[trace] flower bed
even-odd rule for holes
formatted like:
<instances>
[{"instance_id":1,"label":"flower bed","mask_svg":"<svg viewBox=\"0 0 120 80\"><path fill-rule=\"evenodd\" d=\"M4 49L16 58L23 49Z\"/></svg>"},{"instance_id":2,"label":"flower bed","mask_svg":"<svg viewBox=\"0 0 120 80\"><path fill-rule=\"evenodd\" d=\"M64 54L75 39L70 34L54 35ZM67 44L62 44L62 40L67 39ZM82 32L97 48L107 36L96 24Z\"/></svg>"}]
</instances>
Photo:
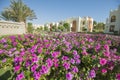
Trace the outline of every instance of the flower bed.
<instances>
[{"instance_id":1,"label":"flower bed","mask_svg":"<svg viewBox=\"0 0 120 80\"><path fill-rule=\"evenodd\" d=\"M111 36L98 34L94 35L89 34L73 33L69 33L65 34L53 34L50 37L51 33L45 36L28 34L24 35L12 36L5 37L0 39L0 69L6 71L4 72L0 72L0 80L5 80L3 76L10 75L7 79L14 80L14 79L19 80L116 80L114 79L120 80L120 41L120 37ZM9 71L8 75L7 71Z\"/></svg>"}]
</instances>

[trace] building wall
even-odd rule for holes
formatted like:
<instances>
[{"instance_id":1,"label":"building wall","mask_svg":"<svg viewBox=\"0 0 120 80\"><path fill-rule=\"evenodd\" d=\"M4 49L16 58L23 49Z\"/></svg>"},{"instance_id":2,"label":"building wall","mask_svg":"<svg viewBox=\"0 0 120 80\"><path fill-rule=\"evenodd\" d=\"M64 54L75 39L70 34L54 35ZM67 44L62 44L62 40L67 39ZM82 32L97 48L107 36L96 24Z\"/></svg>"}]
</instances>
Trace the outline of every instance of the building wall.
<instances>
[{"instance_id":1,"label":"building wall","mask_svg":"<svg viewBox=\"0 0 120 80\"><path fill-rule=\"evenodd\" d=\"M57 26L55 27L62 26L63 26L64 23L69 23L70 25L70 33L71 31L76 32L85 32L81 29L85 27L87 30L87 32L92 32L93 28L93 18L89 17L82 17L84 18L78 17L73 17L66 19L56 23L55 22L43 25L46 26L50 29L50 32L52 30L52 26L55 25ZM85 21L85 23L83 26L83 21Z\"/></svg>"},{"instance_id":2,"label":"building wall","mask_svg":"<svg viewBox=\"0 0 120 80\"><path fill-rule=\"evenodd\" d=\"M71 31L78 32L84 32L83 29L84 28L88 29L87 30L87 32L92 32L93 28L93 19L90 17L86 17L80 18L82 17L73 17L75 18L70 18L66 20L65 21L70 24L72 23L72 25ZM76 21L76 25L74 24L73 23L75 21ZM85 22L85 24L82 23ZM76 29L75 27L76 26ZM72 30L73 29L75 30Z\"/></svg>"},{"instance_id":3,"label":"building wall","mask_svg":"<svg viewBox=\"0 0 120 80\"><path fill-rule=\"evenodd\" d=\"M26 33L25 30L25 24L23 23L14 22L4 21L0 21L0 35L6 35L19 34L25 34Z\"/></svg>"},{"instance_id":4,"label":"building wall","mask_svg":"<svg viewBox=\"0 0 120 80\"><path fill-rule=\"evenodd\" d=\"M80 31L83 32L85 31L82 29L87 29L87 32L92 32L93 28L93 19L90 17L84 17L81 19L81 23L80 26L81 24Z\"/></svg>"},{"instance_id":5,"label":"building wall","mask_svg":"<svg viewBox=\"0 0 120 80\"><path fill-rule=\"evenodd\" d=\"M110 17L106 19L105 31L103 32L108 33L112 33L113 35L114 31L118 31L119 35L120 33L120 5L119 8L115 10L111 10L109 16ZM115 22L111 22L112 15L113 16L117 17L116 18ZM113 32L110 31L110 27L111 29L110 25L111 26L114 25L115 27Z\"/></svg>"}]
</instances>

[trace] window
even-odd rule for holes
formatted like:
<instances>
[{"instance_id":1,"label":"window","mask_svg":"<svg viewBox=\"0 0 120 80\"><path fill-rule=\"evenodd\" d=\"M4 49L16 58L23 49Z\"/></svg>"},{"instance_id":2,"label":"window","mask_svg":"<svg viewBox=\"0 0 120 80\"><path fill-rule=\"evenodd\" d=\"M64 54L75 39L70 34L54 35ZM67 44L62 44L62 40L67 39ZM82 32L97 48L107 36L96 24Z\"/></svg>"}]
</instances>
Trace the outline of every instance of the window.
<instances>
[{"instance_id":1,"label":"window","mask_svg":"<svg viewBox=\"0 0 120 80\"><path fill-rule=\"evenodd\" d=\"M115 22L116 20L116 16L112 16L111 18L111 22Z\"/></svg>"},{"instance_id":2,"label":"window","mask_svg":"<svg viewBox=\"0 0 120 80\"><path fill-rule=\"evenodd\" d=\"M111 25L109 30L110 32L114 32L115 26L116 25Z\"/></svg>"}]
</instances>

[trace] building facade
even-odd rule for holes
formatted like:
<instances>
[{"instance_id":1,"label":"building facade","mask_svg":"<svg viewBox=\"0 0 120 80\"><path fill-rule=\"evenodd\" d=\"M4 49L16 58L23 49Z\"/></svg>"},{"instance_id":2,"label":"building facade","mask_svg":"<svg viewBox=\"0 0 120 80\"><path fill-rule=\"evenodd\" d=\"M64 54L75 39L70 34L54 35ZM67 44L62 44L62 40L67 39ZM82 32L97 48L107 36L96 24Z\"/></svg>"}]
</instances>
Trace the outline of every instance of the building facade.
<instances>
[{"instance_id":1,"label":"building facade","mask_svg":"<svg viewBox=\"0 0 120 80\"><path fill-rule=\"evenodd\" d=\"M70 18L57 22L48 23L43 26L46 26L50 29L48 30L52 30L52 26L57 26L55 27L62 26L63 26L64 23L69 23L70 25L70 31L73 32L92 32L93 30L93 18L89 17L82 17L84 18L78 17L74 17Z\"/></svg>"},{"instance_id":2,"label":"building facade","mask_svg":"<svg viewBox=\"0 0 120 80\"><path fill-rule=\"evenodd\" d=\"M73 17L75 18L70 18L66 20L66 22L71 24L71 31L74 32L92 32L93 30L93 18L89 17L85 17L81 18L82 17Z\"/></svg>"},{"instance_id":3,"label":"building facade","mask_svg":"<svg viewBox=\"0 0 120 80\"><path fill-rule=\"evenodd\" d=\"M119 5L118 9L112 10L110 11L109 18L107 18L105 27L105 31L103 32L108 33L114 34L115 33L120 34L120 7Z\"/></svg>"},{"instance_id":4,"label":"building facade","mask_svg":"<svg viewBox=\"0 0 120 80\"><path fill-rule=\"evenodd\" d=\"M21 34L25 34L26 33L25 24L26 23L20 22L22 23L16 22L4 21L0 21L0 35L8 35Z\"/></svg>"}]
</instances>

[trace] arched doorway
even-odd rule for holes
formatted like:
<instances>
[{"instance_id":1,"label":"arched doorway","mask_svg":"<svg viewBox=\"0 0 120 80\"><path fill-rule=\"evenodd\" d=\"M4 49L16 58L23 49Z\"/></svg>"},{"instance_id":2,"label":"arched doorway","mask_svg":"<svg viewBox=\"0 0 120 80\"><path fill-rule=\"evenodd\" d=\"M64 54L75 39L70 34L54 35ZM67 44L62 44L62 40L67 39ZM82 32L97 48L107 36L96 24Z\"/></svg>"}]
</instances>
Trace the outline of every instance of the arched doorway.
<instances>
[{"instance_id":1,"label":"arched doorway","mask_svg":"<svg viewBox=\"0 0 120 80\"><path fill-rule=\"evenodd\" d=\"M72 23L72 29L71 27L72 32L76 32L76 21L75 19Z\"/></svg>"}]
</instances>

